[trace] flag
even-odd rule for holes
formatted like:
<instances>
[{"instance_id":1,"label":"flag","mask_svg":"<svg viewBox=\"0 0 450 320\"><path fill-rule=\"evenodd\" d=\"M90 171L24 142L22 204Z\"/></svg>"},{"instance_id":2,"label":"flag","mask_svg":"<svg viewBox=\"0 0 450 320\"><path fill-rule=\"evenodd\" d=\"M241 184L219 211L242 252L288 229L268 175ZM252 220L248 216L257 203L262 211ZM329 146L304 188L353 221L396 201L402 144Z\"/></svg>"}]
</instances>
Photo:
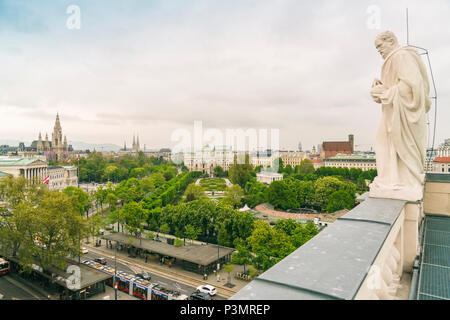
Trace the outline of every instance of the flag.
<instances>
[{"instance_id":1,"label":"flag","mask_svg":"<svg viewBox=\"0 0 450 320\"><path fill-rule=\"evenodd\" d=\"M48 184L50 179L48 175L42 182L44 184Z\"/></svg>"}]
</instances>

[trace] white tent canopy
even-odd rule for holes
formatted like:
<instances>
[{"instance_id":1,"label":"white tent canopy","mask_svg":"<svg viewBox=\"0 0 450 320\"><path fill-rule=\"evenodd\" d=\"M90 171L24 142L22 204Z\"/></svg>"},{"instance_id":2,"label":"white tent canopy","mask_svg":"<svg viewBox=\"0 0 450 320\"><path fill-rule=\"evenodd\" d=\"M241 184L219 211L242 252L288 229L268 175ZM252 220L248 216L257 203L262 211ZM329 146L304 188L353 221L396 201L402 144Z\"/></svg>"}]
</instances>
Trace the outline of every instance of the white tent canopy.
<instances>
[{"instance_id":1,"label":"white tent canopy","mask_svg":"<svg viewBox=\"0 0 450 320\"><path fill-rule=\"evenodd\" d=\"M247 205L246 203L244 207L239 209L240 212L248 211L251 210Z\"/></svg>"}]
</instances>

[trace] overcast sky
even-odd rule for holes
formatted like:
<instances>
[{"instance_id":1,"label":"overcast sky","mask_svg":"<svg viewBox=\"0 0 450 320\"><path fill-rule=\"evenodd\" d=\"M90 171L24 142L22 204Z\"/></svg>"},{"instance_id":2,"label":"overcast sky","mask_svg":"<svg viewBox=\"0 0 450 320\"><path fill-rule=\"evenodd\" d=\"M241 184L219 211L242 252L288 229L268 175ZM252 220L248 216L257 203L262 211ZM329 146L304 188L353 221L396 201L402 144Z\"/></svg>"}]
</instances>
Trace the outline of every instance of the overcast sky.
<instances>
[{"instance_id":1,"label":"overcast sky","mask_svg":"<svg viewBox=\"0 0 450 320\"><path fill-rule=\"evenodd\" d=\"M405 8L409 7L410 43L429 50L438 93L437 145L450 135L450 1L442 0L420 1L374 1L225 0L95 1L91 0L51 1L0 0L0 139L35 140L40 132L51 135L57 111L60 116L63 133L69 141L97 143L131 144L134 131L138 132L141 144L148 148L173 147L170 136L174 130L182 128L192 131L194 120L202 120L204 128L231 129L280 129L280 147L295 149L300 141L306 150L326 140L346 140L349 133L354 133L357 149L369 149L373 145L381 113L380 105L374 103L368 93L374 77L380 77L382 60L374 46L375 35L385 30L395 31L401 45L406 44ZM66 23L77 21L73 12L66 12L70 4L80 7L80 29L69 29ZM434 120L434 105L429 117L432 125Z\"/></svg>"}]
</instances>

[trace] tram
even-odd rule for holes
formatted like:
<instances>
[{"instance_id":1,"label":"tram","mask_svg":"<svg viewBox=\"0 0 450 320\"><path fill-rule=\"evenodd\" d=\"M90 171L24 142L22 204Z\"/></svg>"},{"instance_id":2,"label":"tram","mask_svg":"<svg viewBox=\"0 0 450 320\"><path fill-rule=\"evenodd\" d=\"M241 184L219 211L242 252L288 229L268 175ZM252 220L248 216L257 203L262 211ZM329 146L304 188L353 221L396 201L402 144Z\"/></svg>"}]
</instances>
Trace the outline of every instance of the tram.
<instances>
[{"instance_id":1,"label":"tram","mask_svg":"<svg viewBox=\"0 0 450 320\"><path fill-rule=\"evenodd\" d=\"M128 273L121 271L117 271L116 278L117 288L123 292L141 299L144 300L188 300L188 296L172 290L163 287L156 283L149 282L149 281ZM111 287L114 287L113 280L114 276L114 268L113 268L99 264L93 261L84 261L83 263L98 270L113 276L113 278L108 279L105 283Z\"/></svg>"},{"instance_id":2,"label":"tram","mask_svg":"<svg viewBox=\"0 0 450 320\"><path fill-rule=\"evenodd\" d=\"M0 256L0 275L4 275L9 273L10 271L11 270L9 261L4 258L1 258Z\"/></svg>"}]
</instances>

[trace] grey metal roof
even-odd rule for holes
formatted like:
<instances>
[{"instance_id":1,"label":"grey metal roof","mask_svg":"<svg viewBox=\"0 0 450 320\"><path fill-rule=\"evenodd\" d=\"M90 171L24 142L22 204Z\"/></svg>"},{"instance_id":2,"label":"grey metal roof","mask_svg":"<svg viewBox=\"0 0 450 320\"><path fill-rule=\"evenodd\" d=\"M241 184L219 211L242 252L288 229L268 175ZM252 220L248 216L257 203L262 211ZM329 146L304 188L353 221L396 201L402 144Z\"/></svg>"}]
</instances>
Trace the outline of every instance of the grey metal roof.
<instances>
[{"instance_id":1,"label":"grey metal roof","mask_svg":"<svg viewBox=\"0 0 450 320\"><path fill-rule=\"evenodd\" d=\"M426 215L425 222L423 245L423 251L420 269L418 292L418 300L450 300L450 217L438 215Z\"/></svg>"},{"instance_id":2,"label":"grey metal roof","mask_svg":"<svg viewBox=\"0 0 450 320\"><path fill-rule=\"evenodd\" d=\"M73 260L68 258L67 260L67 266L72 265L79 267L81 279L80 280L80 288L76 289L67 289L74 291L85 288L89 286L112 277L105 273L91 268L85 265L80 263L80 264ZM33 268L33 271L53 280L56 283L66 288L67 286L65 279L67 279L72 275L65 271L55 267L47 267L44 273ZM8 260L18 263L21 261L15 257L7 256ZM47 273L52 273L56 276L53 278ZM58 276L62 277L64 280L57 279ZM37 264L36 260L34 263Z\"/></svg>"},{"instance_id":3,"label":"grey metal roof","mask_svg":"<svg viewBox=\"0 0 450 320\"><path fill-rule=\"evenodd\" d=\"M316 236L294 252L250 283L231 298L232 300L275 299L295 300L322 299L353 299L360 287L385 240L406 202L402 200L382 199L367 198L364 202L326 228Z\"/></svg>"},{"instance_id":4,"label":"grey metal roof","mask_svg":"<svg viewBox=\"0 0 450 320\"><path fill-rule=\"evenodd\" d=\"M137 248L141 248L150 251L169 256L174 258L191 262L201 265L209 265L209 264L217 261L218 257L222 258L232 253L236 249L220 246L217 250L217 245L207 244L209 245L197 245L177 247L166 243L142 238L131 237L135 239L133 246ZM131 236L120 233L113 233L102 236L102 238L126 244Z\"/></svg>"}]
</instances>

